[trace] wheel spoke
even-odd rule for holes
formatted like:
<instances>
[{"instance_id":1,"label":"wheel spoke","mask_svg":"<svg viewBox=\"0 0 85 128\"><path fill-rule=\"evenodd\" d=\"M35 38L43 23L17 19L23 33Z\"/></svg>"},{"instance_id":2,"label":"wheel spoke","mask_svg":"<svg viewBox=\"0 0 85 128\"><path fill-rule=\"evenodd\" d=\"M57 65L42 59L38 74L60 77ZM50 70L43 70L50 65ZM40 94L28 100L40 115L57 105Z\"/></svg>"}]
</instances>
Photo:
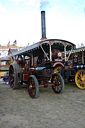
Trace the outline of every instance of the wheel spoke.
<instances>
[{"instance_id":1,"label":"wheel spoke","mask_svg":"<svg viewBox=\"0 0 85 128\"><path fill-rule=\"evenodd\" d=\"M10 70L11 72L15 72L14 71L11 67Z\"/></svg>"},{"instance_id":2,"label":"wheel spoke","mask_svg":"<svg viewBox=\"0 0 85 128\"><path fill-rule=\"evenodd\" d=\"M80 73L77 78L80 79L81 79Z\"/></svg>"}]
</instances>

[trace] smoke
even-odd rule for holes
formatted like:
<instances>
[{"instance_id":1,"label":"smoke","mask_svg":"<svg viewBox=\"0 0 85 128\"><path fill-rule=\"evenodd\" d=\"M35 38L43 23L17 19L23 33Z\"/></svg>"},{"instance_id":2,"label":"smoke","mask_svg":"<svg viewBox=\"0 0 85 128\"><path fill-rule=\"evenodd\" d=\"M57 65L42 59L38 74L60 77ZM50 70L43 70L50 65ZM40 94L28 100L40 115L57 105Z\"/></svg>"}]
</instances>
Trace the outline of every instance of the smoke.
<instances>
[{"instance_id":1,"label":"smoke","mask_svg":"<svg viewBox=\"0 0 85 128\"><path fill-rule=\"evenodd\" d=\"M46 10L47 6L49 6L49 4L48 0L41 0L40 3L40 10Z\"/></svg>"}]
</instances>

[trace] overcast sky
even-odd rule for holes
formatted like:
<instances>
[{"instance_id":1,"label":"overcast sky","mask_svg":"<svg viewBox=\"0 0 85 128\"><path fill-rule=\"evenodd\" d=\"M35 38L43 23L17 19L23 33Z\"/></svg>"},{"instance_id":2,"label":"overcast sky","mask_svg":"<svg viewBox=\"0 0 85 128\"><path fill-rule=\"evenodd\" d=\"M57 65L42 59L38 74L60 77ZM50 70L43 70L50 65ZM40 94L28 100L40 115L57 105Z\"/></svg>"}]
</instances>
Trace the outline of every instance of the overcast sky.
<instances>
[{"instance_id":1,"label":"overcast sky","mask_svg":"<svg viewBox=\"0 0 85 128\"><path fill-rule=\"evenodd\" d=\"M10 41L11 45L15 39L16 41L17 39L17 45L21 46L25 46L29 43L30 44L37 42L41 39L41 10L45 10L46 16L46 37L49 39L53 39L53 38L57 39L61 39L69 41L76 44L77 46L82 43L85 44L85 0L0 0L0 44L3 45L8 45L6 44Z\"/></svg>"}]
</instances>

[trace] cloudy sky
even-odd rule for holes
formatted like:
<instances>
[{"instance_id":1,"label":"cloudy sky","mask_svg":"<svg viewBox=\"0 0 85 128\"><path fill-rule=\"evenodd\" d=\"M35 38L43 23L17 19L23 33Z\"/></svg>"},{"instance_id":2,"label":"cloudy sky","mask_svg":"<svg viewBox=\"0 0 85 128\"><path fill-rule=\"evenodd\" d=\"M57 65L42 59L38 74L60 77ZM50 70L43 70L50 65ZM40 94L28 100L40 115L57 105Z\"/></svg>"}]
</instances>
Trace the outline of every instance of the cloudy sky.
<instances>
[{"instance_id":1,"label":"cloudy sky","mask_svg":"<svg viewBox=\"0 0 85 128\"><path fill-rule=\"evenodd\" d=\"M17 45L21 46L25 46L29 43L30 44L34 43L40 40L41 38L41 11L44 10L45 10L46 16L46 37L49 39L54 39L52 38L67 40L76 44L77 46L82 43L85 44L85 0L0 0L0 44L3 45L8 45L6 44L10 41L11 45L15 39L16 41L17 39Z\"/></svg>"}]
</instances>

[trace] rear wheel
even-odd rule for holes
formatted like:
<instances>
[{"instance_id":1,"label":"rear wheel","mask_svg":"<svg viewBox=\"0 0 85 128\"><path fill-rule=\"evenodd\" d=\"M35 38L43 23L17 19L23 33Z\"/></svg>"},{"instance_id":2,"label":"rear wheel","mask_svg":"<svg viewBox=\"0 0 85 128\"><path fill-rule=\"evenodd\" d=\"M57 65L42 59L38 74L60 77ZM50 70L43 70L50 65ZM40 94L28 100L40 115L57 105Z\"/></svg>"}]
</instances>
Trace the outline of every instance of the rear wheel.
<instances>
[{"instance_id":1,"label":"rear wheel","mask_svg":"<svg viewBox=\"0 0 85 128\"><path fill-rule=\"evenodd\" d=\"M64 81L61 75L57 73L55 74L53 74L51 81L54 85L53 84L52 88L55 93L62 93L64 90Z\"/></svg>"},{"instance_id":2,"label":"rear wheel","mask_svg":"<svg viewBox=\"0 0 85 128\"><path fill-rule=\"evenodd\" d=\"M75 78L75 82L78 87L78 88L83 89L85 89L85 70L80 70L76 73Z\"/></svg>"},{"instance_id":3,"label":"rear wheel","mask_svg":"<svg viewBox=\"0 0 85 128\"><path fill-rule=\"evenodd\" d=\"M35 98L38 97L39 89L39 84L37 79L34 75L30 75L30 78L29 76L27 86L28 92L31 98Z\"/></svg>"},{"instance_id":4,"label":"rear wheel","mask_svg":"<svg viewBox=\"0 0 85 128\"><path fill-rule=\"evenodd\" d=\"M12 89L19 88L18 79L18 72L17 74L19 67L20 66L16 63L14 63L10 65L9 70L9 82L10 86Z\"/></svg>"}]
</instances>

